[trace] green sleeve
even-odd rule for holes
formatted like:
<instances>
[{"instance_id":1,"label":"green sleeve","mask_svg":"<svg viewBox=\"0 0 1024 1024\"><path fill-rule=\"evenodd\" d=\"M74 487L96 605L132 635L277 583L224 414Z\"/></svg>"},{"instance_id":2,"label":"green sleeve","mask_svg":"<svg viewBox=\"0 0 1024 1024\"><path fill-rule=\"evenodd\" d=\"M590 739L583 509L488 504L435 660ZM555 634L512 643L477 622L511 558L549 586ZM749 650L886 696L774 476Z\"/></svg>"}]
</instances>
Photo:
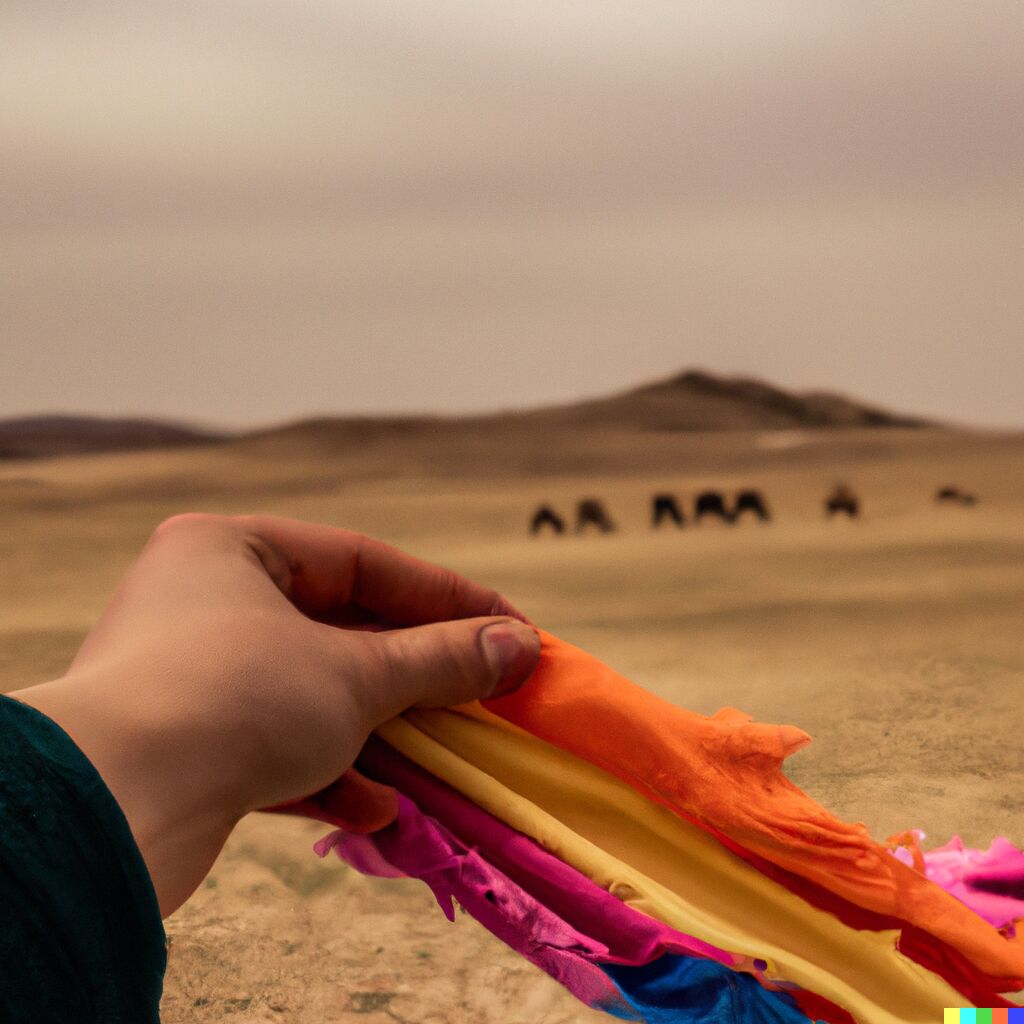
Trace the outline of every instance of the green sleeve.
<instances>
[{"instance_id":1,"label":"green sleeve","mask_svg":"<svg viewBox=\"0 0 1024 1024\"><path fill-rule=\"evenodd\" d=\"M148 1024L159 1021L159 1003L166 963L165 936L155 892L145 864L120 807L90 761L59 726L40 712L11 698L0 696L0 1020L6 1024Z\"/></svg>"}]
</instances>

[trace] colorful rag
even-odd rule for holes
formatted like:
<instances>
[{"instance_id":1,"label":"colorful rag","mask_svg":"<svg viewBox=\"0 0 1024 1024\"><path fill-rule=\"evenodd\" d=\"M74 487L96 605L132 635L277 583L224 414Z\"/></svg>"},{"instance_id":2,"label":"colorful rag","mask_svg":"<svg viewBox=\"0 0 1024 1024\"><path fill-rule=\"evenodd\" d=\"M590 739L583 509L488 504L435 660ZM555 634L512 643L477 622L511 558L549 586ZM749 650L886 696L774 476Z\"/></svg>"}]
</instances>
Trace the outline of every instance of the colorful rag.
<instances>
[{"instance_id":1,"label":"colorful rag","mask_svg":"<svg viewBox=\"0 0 1024 1024\"><path fill-rule=\"evenodd\" d=\"M1024 918L1024 852L1016 848L1003 836L992 840L987 851L966 848L959 836L954 836L948 843L923 854L924 869L927 876L959 899L996 928L1005 929L1010 937L1014 936L1014 922Z\"/></svg>"},{"instance_id":2,"label":"colorful rag","mask_svg":"<svg viewBox=\"0 0 1024 1024\"><path fill-rule=\"evenodd\" d=\"M637 687L592 657L545 633L538 671L519 691L505 698L444 711L413 711L382 726L352 771L334 787L286 809L341 826L321 843L369 874L423 877L445 908L455 899L510 946L551 974L589 1005L651 1024L708 1021L902 1024L940 1020L944 1006L1013 1006L999 994L1024 989L1024 944L1018 938L1024 856L1007 842L994 843L987 858L956 844L922 855L906 834L889 847L873 842L864 827L836 819L784 777L783 757L809 742L795 727L763 725L730 708L709 718L672 706Z\"/></svg>"},{"instance_id":3,"label":"colorful rag","mask_svg":"<svg viewBox=\"0 0 1024 1024\"><path fill-rule=\"evenodd\" d=\"M468 848L438 822L426 816L407 797L399 796L398 820L371 836L338 830L317 843L317 852L324 856L332 849L357 870L380 877L414 877L426 881L449 920L455 920L453 901L528 960L545 970L585 1003L626 1019L646 1019L638 1014L656 1004L668 987L679 1022L729 1019L723 1012L739 1008L742 1024L803 1024L807 1020L790 997L761 988L756 981L712 960L672 954L675 949L689 950L685 937L678 943L667 928L658 938L659 954L656 959L642 945L630 956L615 955L604 943L577 929L495 867L476 850ZM578 898L615 901L610 895L581 879L572 887ZM664 974L626 968L656 964Z\"/></svg>"}]
</instances>

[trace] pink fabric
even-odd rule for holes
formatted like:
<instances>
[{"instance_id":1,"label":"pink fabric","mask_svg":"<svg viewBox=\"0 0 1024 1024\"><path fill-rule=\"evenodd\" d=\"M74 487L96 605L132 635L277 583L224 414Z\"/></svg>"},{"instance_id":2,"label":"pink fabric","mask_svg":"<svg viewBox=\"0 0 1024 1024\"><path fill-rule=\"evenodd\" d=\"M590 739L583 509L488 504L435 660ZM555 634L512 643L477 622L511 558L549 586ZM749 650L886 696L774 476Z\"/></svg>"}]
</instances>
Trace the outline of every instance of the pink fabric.
<instances>
[{"instance_id":1,"label":"pink fabric","mask_svg":"<svg viewBox=\"0 0 1024 1024\"><path fill-rule=\"evenodd\" d=\"M385 877L408 876L425 880L449 920L454 920L454 899L503 942L556 979L587 1005L602 1008L622 1008L621 995L597 964L610 958L606 946L576 930L419 810L409 799L399 794L398 818L393 824L369 836L337 830L316 843L316 852L324 857L332 850L363 873Z\"/></svg>"},{"instance_id":2,"label":"pink fabric","mask_svg":"<svg viewBox=\"0 0 1024 1024\"><path fill-rule=\"evenodd\" d=\"M926 875L960 900L995 927L1002 928L1024 918L1024 853L1003 837L994 838L987 850L966 848L959 836L954 836L946 845L923 853Z\"/></svg>"},{"instance_id":3,"label":"pink fabric","mask_svg":"<svg viewBox=\"0 0 1024 1024\"><path fill-rule=\"evenodd\" d=\"M626 906L611 894L522 834L518 833L375 737L371 738L360 757L359 763L371 777L390 784L411 798L423 813L430 815L458 837L480 851L487 860L560 917L608 948L607 963L644 964L667 952L701 956L735 968L741 966L745 959L675 930Z\"/></svg>"}]
</instances>

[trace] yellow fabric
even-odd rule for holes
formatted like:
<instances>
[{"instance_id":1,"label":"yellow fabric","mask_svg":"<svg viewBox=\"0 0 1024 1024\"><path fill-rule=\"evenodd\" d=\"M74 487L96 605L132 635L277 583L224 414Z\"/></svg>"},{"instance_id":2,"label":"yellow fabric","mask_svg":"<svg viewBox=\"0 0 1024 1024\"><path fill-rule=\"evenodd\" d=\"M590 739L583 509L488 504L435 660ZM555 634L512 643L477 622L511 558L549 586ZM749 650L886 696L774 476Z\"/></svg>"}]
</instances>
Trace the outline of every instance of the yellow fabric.
<instances>
[{"instance_id":1,"label":"yellow fabric","mask_svg":"<svg viewBox=\"0 0 1024 1024\"><path fill-rule=\"evenodd\" d=\"M956 1005L963 999L944 979L907 959L895 949L895 933L859 931L814 908L733 855L703 831L643 797L624 782L472 705L457 711L414 711L381 727L377 733L399 751L638 910L679 930L734 953L768 961L768 977L794 982L833 1001L865 1024L934 1024L945 1006Z\"/></svg>"},{"instance_id":2,"label":"yellow fabric","mask_svg":"<svg viewBox=\"0 0 1024 1024\"><path fill-rule=\"evenodd\" d=\"M485 708L529 733L611 773L653 801L729 839L744 850L822 888L850 904L906 922L937 940L931 952L943 945L966 958L977 972L1005 982L1005 989L1024 989L1024 946L1006 940L995 928L920 872L892 857L888 849L873 840L863 823L845 823L793 784L782 771L784 759L811 739L796 727L755 722L745 713L725 707L710 718L676 706L639 687L591 655L543 631L541 657L531 678L511 694L488 700Z\"/></svg>"}]
</instances>

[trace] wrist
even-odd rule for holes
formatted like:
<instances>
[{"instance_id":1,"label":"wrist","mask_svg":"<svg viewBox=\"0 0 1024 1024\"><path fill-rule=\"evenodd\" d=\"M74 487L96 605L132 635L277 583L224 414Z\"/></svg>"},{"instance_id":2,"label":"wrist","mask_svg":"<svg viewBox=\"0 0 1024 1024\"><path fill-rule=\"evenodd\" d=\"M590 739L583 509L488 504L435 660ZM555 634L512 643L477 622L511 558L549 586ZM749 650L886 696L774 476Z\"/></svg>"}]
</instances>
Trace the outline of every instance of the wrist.
<instances>
[{"instance_id":1,"label":"wrist","mask_svg":"<svg viewBox=\"0 0 1024 1024\"><path fill-rule=\"evenodd\" d=\"M232 808L231 801L216 799L216 788L203 784L201 764L184 765L182 757L167 757L175 742L144 709L133 708L124 690L120 700L103 698L104 693L117 694L118 687L93 686L77 673L6 695L46 715L64 730L93 765L121 809L148 870L164 918L186 901L204 878L241 814Z\"/></svg>"}]
</instances>

